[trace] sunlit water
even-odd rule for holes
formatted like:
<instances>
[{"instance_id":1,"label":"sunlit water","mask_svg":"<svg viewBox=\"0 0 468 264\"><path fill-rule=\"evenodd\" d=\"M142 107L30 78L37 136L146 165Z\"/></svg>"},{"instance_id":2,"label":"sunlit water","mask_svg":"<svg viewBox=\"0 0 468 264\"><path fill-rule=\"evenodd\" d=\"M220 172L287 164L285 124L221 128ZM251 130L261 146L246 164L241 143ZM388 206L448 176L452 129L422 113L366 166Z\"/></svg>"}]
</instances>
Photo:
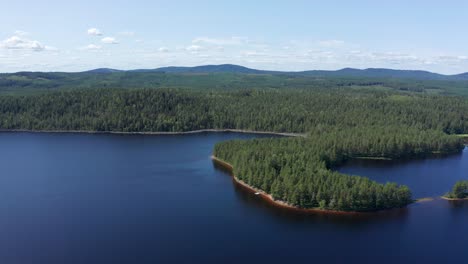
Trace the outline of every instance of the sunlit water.
<instances>
[{"instance_id":1,"label":"sunlit water","mask_svg":"<svg viewBox=\"0 0 468 264\"><path fill-rule=\"evenodd\" d=\"M406 209L363 215L341 216L317 214L308 215L275 208L252 194L235 185L227 173L215 167L209 157L215 142L235 138L252 138L260 135L219 133L170 136L0 133L0 263L227 263L325 263L332 263L337 261L383 263L432 263L465 262L468 258L468 203L452 203L444 200L415 204ZM423 160L392 164L372 163L349 164L339 170L349 173L364 175L383 182L390 180L410 185L416 197L435 196L445 193L458 178L468 178L468 152L442 159Z\"/></svg>"}]
</instances>

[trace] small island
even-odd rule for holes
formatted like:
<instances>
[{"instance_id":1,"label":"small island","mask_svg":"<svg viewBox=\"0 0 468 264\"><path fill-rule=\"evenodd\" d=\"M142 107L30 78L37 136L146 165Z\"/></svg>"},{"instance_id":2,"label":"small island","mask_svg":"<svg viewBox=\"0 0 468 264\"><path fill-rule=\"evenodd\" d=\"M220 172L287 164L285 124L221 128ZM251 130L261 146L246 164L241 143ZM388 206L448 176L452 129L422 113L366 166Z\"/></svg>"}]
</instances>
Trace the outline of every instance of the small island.
<instances>
[{"instance_id":1,"label":"small island","mask_svg":"<svg viewBox=\"0 0 468 264\"><path fill-rule=\"evenodd\" d=\"M453 187L451 192L448 193L441 198L443 198L447 200L468 200L468 180L461 180L463 181L458 181Z\"/></svg>"}]
</instances>

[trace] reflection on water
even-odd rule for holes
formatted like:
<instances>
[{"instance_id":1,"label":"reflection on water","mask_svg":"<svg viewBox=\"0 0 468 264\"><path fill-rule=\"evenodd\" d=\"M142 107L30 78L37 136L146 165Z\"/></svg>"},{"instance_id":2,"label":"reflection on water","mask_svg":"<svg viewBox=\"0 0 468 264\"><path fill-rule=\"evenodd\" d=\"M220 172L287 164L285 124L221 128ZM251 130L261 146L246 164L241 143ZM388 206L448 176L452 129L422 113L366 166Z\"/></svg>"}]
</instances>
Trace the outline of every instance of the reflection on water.
<instances>
[{"instance_id":1,"label":"reflection on water","mask_svg":"<svg viewBox=\"0 0 468 264\"><path fill-rule=\"evenodd\" d=\"M395 160L391 161L381 160L351 160L336 170L346 174L364 176L381 183L392 182L407 185L413 191L413 197L417 199L427 197L439 197L450 191L452 187L457 181L468 179L468 148L465 148L462 153L439 157L435 157L427 159L405 160L401 161Z\"/></svg>"},{"instance_id":2,"label":"reflection on water","mask_svg":"<svg viewBox=\"0 0 468 264\"><path fill-rule=\"evenodd\" d=\"M452 208L456 210L461 210L459 211L467 212L468 214L468 200L463 200L461 201L447 201L448 203L451 207Z\"/></svg>"},{"instance_id":3,"label":"reflection on water","mask_svg":"<svg viewBox=\"0 0 468 264\"><path fill-rule=\"evenodd\" d=\"M239 199L247 205L270 215L273 217L278 217L285 221L289 222L293 224L298 222L314 224L321 223L347 225L352 226L370 224L374 224L380 221L393 221L396 219L402 220L407 217L409 210L406 208L367 213L342 214L330 212L308 212L301 210L297 210L290 208L280 207L254 194L243 186L238 184L234 181L232 181L235 192Z\"/></svg>"}]
</instances>

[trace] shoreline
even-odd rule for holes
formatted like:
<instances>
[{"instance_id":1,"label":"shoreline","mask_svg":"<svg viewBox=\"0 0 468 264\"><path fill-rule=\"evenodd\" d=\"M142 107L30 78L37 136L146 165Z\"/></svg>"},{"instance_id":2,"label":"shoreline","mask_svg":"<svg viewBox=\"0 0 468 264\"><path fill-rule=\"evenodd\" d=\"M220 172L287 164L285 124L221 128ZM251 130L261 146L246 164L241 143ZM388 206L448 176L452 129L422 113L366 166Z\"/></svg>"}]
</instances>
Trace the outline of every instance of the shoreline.
<instances>
[{"instance_id":1,"label":"shoreline","mask_svg":"<svg viewBox=\"0 0 468 264\"><path fill-rule=\"evenodd\" d=\"M464 198L450 198L445 196L441 196L440 198L448 201L468 201L468 197Z\"/></svg>"},{"instance_id":2,"label":"shoreline","mask_svg":"<svg viewBox=\"0 0 468 264\"><path fill-rule=\"evenodd\" d=\"M144 132L134 132L112 131L103 131L81 130L39 130L17 129L0 129L0 133L16 132L31 133L60 133L67 134L65 133L76 134L105 134L128 135L183 135L205 133L238 133L253 134L276 135L290 137L307 137L306 133L290 133L284 132L262 131L249 130L239 129L204 129L187 131L175 132L163 132L165 131L157 132L150 132L152 131Z\"/></svg>"},{"instance_id":3,"label":"shoreline","mask_svg":"<svg viewBox=\"0 0 468 264\"><path fill-rule=\"evenodd\" d=\"M421 198L414 200L414 203L420 203L431 202L435 200L433 197L423 197L425 198Z\"/></svg>"},{"instance_id":4,"label":"shoreline","mask_svg":"<svg viewBox=\"0 0 468 264\"><path fill-rule=\"evenodd\" d=\"M74 130L39 130L17 129L0 129L0 133L32 133L79 134L97 134L120 135L185 135L207 133L239 133L252 134L275 135L289 137L307 137L307 133L291 133L283 132L261 131L238 129L205 129L175 132L166 132L162 131L156 132L133 132L111 131ZM301 208L287 203L287 202L276 200L269 194L260 189L251 186L239 179L232 173L233 169L232 165L212 155L211 158L215 162L230 171L235 183L254 193L259 193L258 195L266 201L278 207L301 212L312 213L341 214L349 215L356 214L366 214L384 211L394 210L399 208L388 209L384 210L366 211L342 211L314 208ZM468 198L450 198L443 196L438 197L439 198L449 201L468 201ZM433 201L436 199L432 197L424 197L426 198L415 199L413 203L417 203ZM355 159L374 160L374 159L393 160L385 158L361 157L355 157ZM468 139L464 134L462 138ZM468 147L467 143L464 147Z\"/></svg>"},{"instance_id":5,"label":"shoreline","mask_svg":"<svg viewBox=\"0 0 468 264\"><path fill-rule=\"evenodd\" d=\"M341 215L347 215L368 214L377 213L385 211L397 210L403 208L395 208L378 210L368 211L342 211L325 209L315 208L302 208L292 205L280 200L275 200L271 195L260 189L254 187L237 178L233 173L233 165L212 155L211 159L219 165L229 170L230 173L235 183L241 186L247 190L253 193L257 193L262 199L269 203L281 208L292 210L300 212L311 213L319 213ZM450 198L443 196L436 197L426 197L415 199L408 205L415 204L424 203L436 201L438 198L449 201L468 201L468 197L464 198Z\"/></svg>"},{"instance_id":6,"label":"shoreline","mask_svg":"<svg viewBox=\"0 0 468 264\"><path fill-rule=\"evenodd\" d=\"M341 211L324 209L316 208L301 208L287 203L287 202L276 200L269 194L260 189L254 187L249 185L243 181L237 178L233 173L233 168L232 164L220 159L213 155L212 154L211 159L219 165L229 170L233 179L235 183L241 186L249 191L253 193L257 193L263 200L280 208L301 212L308 213L317 213L337 215L356 215L369 214L398 209L402 208L395 208L386 210L366 211Z\"/></svg>"}]
</instances>

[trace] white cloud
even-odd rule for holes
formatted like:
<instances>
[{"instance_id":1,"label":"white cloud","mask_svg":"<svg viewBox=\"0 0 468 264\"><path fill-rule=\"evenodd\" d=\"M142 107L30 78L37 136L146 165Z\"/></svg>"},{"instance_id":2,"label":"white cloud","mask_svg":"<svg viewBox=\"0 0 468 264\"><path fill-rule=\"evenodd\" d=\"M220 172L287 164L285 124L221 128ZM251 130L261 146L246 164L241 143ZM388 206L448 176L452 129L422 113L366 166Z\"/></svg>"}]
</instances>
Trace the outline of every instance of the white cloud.
<instances>
[{"instance_id":1,"label":"white cloud","mask_svg":"<svg viewBox=\"0 0 468 264\"><path fill-rule=\"evenodd\" d=\"M372 53L364 54L364 56L371 60L378 62L384 62L392 64L401 64L405 63L408 64L419 63L423 63L424 61L425 60L415 55L402 53L398 52L370 52Z\"/></svg>"},{"instance_id":2,"label":"white cloud","mask_svg":"<svg viewBox=\"0 0 468 264\"><path fill-rule=\"evenodd\" d=\"M119 43L115 38L111 37L104 37L106 38L102 38L101 41L102 43L107 44L117 44Z\"/></svg>"},{"instance_id":3,"label":"white cloud","mask_svg":"<svg viewBox=\"0 0 468 264\"><path fill-rule=\"evenodd\" d=\"M41 51L45 50L49 48L39 42L40 41L26 39L15 35L1 42L0 43L0 48L15 50L24 50Z\"/></svg>"},{"instance_id":4,"label":"white cloud","mask_svg":"<svg viewBox=\"0 0 468 264\"><path fill-rule=\"evenodd\" d=\"M7 71L22 70L37 70L36 65L48 62L51 70L73 69L77 68L84 69L91 68L101 65L107 65L117 68L139 68L154 67L156 61L158 66L179 65L193 65L232 63L260 69L281 70L297 70L326 69L331 70L348 67L359 68L381 68L424 69L439 72L461 72L468 68L468 54L439 53L443 51L398 50L387 50L382 47L377 48L367 47L363 45L337 40L323 40L311 39L300 41L271 41L242 38L238 37L226 38L215 38L203 37L190 39L188 43L167 43L157 40L146 39L144 44L139 44L141 36L133 38L124 38L133 34L121 32L117 35L97 37L85 45L69 49L60 50L55 57L48 53L32 51L53 50L32 38L33 34L27 35L18 31L14 36L4 40L0 39L0 67ZM130 47L126 53L111 49L107 45L118 43L118 40ZM79 60L72 57L83 55Z\"/></svg>"},{"instance_id":5,"label":"white cloud","mask_svg":"<svg viewBox=\"0 0 468 264\"><path fill-rule=\"evenodd\" d=\"M243 51L245 52L241 52L242 57L243 56L250 57L264 57L269 55L266 53L255 51Z\"/></svg>"},{"instance_id":6,"label":"white cloud","mask_svg":"<svg viewBox=\"0 0 468 264\"><path fill-rule=\"evenodd\" d=\"M434 64L445 65L454 66L466 63L467 61L468 63L468 56L460 55L439 55L431 58L427 61L431 63L429 64Z\"/></svg>"},{"instance_id":7,"label":"white cloud","mask_svg":"<svg viewBox=\"0 0 468 264\"><path fill-rule=\"evenodd\" d=\"M25 31L20 30L16 30L14 33L14 35L19 36L25 36L29 35L29 33Z\"/></svg>"},{"instance_id":8,"label":"white cloud","mask_svg":"<svg viewBox=\"0 0 468 264\"><path fill-rule=\"evenodd\" d=\"M198 45L192 45L190 46L189 46L185 48L187 51L194 52L198 52L204 50L204 48Z\"/></svg>"},{"instance_id":9,"label":"white cloud","mask_svg":"<svg viewBox=\"0 0 468 264\"><path fill-rule=\"evenodd\" d=\"M344 41L338 40L321 40L323 41L318 41L318 45L322 47L332 48L336 47L340 47L344 45L345 43Z\"/></svg>"},{"instance_id":10,"label":"white cloud","mask_svg":"<svg viewBox=\"0 0 468 264\"><path fill-rule=\"evenodd\" d=\"M91 28L87 30L87 34L90 35L95 36L99 36L103 35L101 31L99 29L95 28Z\"/></svg>"},{"instance_id":11,"label":"white cloud","mask_svg":"<svg viewBox=\"0 0 468 264\"><path fill-rule=\"evenodd\" d=\"M219 38L218 38L199 37L192 40L193 45L194 44L199 44L218 45L240 45L245 44L249 42L248 38L242 37Z\"/></svg>"},{"instance_id":12,"label":"white cloud","mask_svg":"<svg viewBox=\"0 0 468 264\"><path fill-rule=\"evenodd\" d=\"M100 50L102 47L98 45L92 44L90 44L86 46L80 49L84 50Z\"/></svg>"}]
</instances>

